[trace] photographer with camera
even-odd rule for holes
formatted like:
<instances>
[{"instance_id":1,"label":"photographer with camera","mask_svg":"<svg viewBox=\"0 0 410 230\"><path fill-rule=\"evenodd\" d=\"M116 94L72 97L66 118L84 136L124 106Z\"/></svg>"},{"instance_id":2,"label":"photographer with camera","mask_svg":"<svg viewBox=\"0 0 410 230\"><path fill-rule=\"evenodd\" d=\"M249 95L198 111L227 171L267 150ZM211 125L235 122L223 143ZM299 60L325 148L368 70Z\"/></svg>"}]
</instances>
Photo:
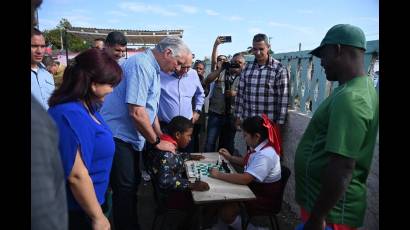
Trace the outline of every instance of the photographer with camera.
<instances>
[{"instance_id":1,"label":"photographer with camera","mask_svg":"<svg viewBox=\"0 0 410 230\"><path fill-rule=\"evenodd\" d=\"M225 148L234 153L234 139L236 131L233 114L234 108L233 109L237 89L239 82L239 76L245 65L245 60L243 54L237 53L232 58L231 62L218 56L215 70L206 77L205 82L207 84L214 82L214 86L211 90L210 95L208 116L207 137L204 152L216 152L216 142L219 136L219 144L218 148ZM216 39L213 52L212 57L216 57L216 47L224 41L221 36Z\"/></svg>"}]
</instances>

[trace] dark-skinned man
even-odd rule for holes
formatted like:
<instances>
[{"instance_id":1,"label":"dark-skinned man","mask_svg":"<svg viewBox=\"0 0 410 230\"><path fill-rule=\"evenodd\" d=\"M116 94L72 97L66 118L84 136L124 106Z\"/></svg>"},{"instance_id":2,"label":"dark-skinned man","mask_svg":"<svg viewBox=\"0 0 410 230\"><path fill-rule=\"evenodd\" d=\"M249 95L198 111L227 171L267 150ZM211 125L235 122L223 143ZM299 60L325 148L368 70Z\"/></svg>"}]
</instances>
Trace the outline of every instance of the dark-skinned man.
<instances>
[{"instance_id":1,"label":"dark-skinned man","mask_svg":"<svg viewBox=\"0 0 410 230\"><path fill-rule=\"evenodd\" d=\"M301 216L305 230L322 230L326 226L336 229L356 229L362 226L366 208L366 181L370 169L378 128L378 97L371 79L367 76L364 66L364 57L366 41L363 31L355 26L340 23L329 30L322 41L320 46L310 53L321 59L321 65L325 70L327 81L338 81L339 85L328 98L324 100L315 112L296 150L295 163L296 199L301 208Z\"/></svg>"}]
</instances>

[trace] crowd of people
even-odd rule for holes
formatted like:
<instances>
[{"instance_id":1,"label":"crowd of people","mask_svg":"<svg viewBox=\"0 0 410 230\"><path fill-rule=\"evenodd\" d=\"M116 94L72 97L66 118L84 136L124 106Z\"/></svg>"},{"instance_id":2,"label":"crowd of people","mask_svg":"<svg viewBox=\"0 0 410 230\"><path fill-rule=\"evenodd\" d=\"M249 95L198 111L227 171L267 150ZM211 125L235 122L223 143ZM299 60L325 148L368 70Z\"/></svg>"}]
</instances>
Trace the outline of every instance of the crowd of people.
<instances>
[{"instance_id":1,"label":"crowd of people","mask_svg":"<svg viewBox=\"0 0 410 230\"><path fill-rule=\"evenodd\" d=\"M245 202L241 207L237 201L217 206L217 221L211 229L242 229L240 210L250 213L257 207L269 207L281 201L276 194L280 191L281 167L283 150L281 138L288 111L289 85L289 70L271 55L269 40L265 34L256 34L253 38L251 51L255 59L247 64L242 53L235 53L229 61L226 55L217 55L217 47L225 42L222 37L217 37L213 47L210 73L205 77L205 63L200 60L193 63L193 52L181 38L172 36L163 38L155 47L124 59L127 39L121 32L113 31L104 39L96 39L92 47L80 53L68 63L60 80L53 79L60 66L51 57L44 57L45 39L41 31L33 28L31 38L31 69L32 207L32 229L111 229L111 223L116 230L140 229L137 210L138 198L137 193L143 170L148 170L160 192L168 197L167 204L170 208L192 210L194 206L189 191L207 191L211 187L204 181L189 182L184 173L183 162L188 159L201 160L194 152L217 152L231 163L243 168L243 173L222 173L215 169L210 170L211 177L232 183L246 185L256 194L256 200ZM366 181L370 166L378 128L378 96L364 69L365 36L359 27L340 23L328 31L321 43L311 54L319 58L329 81L338 81L340 85L334 91L317 109L297 148L295 160L296 202L301 206L301 217L305 229L322 229L326 226L336 229L356 229L363 225L366 203ZM234 138L237 132L242 132L248 148L246 155L235 153ZM104 213L108 192L112 192L113 224ZM199 134L203 128L206 132L204 149L200 148ZM189 229L192 218L187 218L183 227ZM41 0L32 0L33 9L41 4ZM209 109L205 113L204 102L209 97ZM248 229L262 229L250 223Z\"/></svg>"}]
</instances>

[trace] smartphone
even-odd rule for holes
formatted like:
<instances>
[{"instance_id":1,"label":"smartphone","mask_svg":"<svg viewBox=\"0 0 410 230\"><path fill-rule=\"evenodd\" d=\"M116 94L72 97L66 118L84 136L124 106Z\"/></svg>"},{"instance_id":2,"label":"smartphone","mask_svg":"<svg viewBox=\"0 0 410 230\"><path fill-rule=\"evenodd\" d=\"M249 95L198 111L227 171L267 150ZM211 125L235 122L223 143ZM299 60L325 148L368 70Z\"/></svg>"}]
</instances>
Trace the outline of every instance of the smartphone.
<instances>
[{"instance_id":1,"label":"smartphone","mask_svg":"<svg viewBox=\"0 0 410 230\"><path fill-rule=\"evenodd\" d=\"M224 43L228 43L232 42L232 40L231 36L220 36L222 39Z\"/></svg>"}]
</instances>

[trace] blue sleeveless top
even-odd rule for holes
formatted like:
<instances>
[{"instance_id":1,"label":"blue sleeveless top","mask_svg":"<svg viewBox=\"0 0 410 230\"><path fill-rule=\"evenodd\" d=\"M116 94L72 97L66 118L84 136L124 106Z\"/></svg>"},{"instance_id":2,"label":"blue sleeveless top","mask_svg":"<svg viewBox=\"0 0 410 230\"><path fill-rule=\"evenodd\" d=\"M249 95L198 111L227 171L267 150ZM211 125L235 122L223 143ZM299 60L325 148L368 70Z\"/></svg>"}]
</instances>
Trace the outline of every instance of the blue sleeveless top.
<instances>
[{"instance_id":1,"label":"blue sleeveless top","mask_svg":"<svg viewBox=\"0 0 410 230\"><path fill-rule=\"evenodd\" d=\"M104 195L108 187L109 177L115 149L112 132L106 124L99 113L95 111L95 116L101 124L98 124L89 114L85 106L79 101L75 101L57 105L49 108L48 113L54 120L59 130L59 149L66 180L70 174L73 167L77 149L80 148L81 156L85 166L92 180L97 198L100 204L104 204L105 200ZM69 210L77 210L81 208L73 196L70 187L66 181L68 206Z\"/></svg>"}]
</instances>

